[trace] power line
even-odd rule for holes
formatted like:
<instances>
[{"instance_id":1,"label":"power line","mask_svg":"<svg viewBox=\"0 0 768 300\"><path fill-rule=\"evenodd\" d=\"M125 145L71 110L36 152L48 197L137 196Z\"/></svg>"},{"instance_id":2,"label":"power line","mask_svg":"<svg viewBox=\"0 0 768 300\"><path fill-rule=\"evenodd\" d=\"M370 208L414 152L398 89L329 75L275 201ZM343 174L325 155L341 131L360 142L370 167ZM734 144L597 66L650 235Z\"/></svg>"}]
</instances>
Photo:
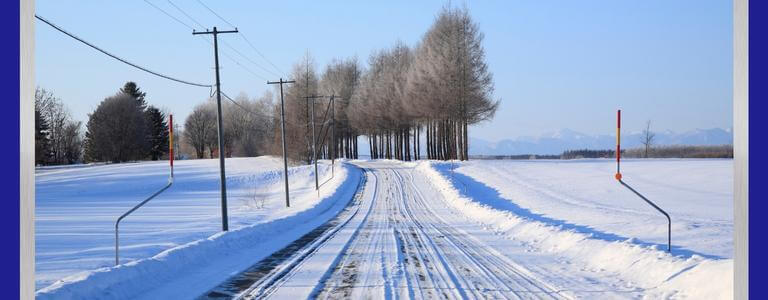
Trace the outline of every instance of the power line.
<instances>
[{"instance_id":1,"label":"power line","mask_svg":"<svg viewBox=\"0 0 768 300\"><path fill-rule=\"evenodd\" d=\"M257 112L249 109L230 97L224 92L222 91L221 93L223 97L248 113L252 114L253 115L261 116L267 118L273 118L276 116L265 113L259 112ZM298 126L304 126L303 124L299 124L289 121L284 121L287 123L291 125ZM327 123L328 122L324 122L323 124Z\"/></svg>"},{"instance_id":2,"label":"power line","mask_svg":"<svg viewBox=\"0 0 768 300\"><path fill-rule=\"evenodd\" d=\"M251 43L243 33L239 32L238 34L245 40L248 45L278 72L284 74L282 70L273 63ZM200 4L214 15L227 24L233 27L237 27L231 23L224 18L209 7L200 0L196 0Z\"/></svg>"},{"instance_id":3,"label":"power line","mask_svg":"<svg viewBox=\"0 0 768 300\"><path fill-rule=\"evenodd\" d=\"M203 29L205 29L205 26L203 25L195 19L193 18L179 7L170 0L167 0L169 4L170 4L180 12ZM231 26L234 27L236 26Z\"/></svg>"},{"instance_id":4,"label":"power line","mask_svg":"<svg viewBox=\"0 0 768 300\"><path fill-rule=\"evenodd\" d=\"M256 77L264 80L268 80L266 78L258 74L240 63L226 52L222 50L221 53L230 60L242 68L247 72ZM197 30L193 27L175 17L169 13L148 1L149 0L143 0L145 2L161 12L184 26L192 30ZM179 7L169 0L168 0L169 4L170 4L193 22L199 25L201 30L206 28L202 24L192 17ZM213 41L205 35L205 40L211 45L213 45ZM237 52L234 48L224 41L221 42ZM241 56L245 57L240 53Z\"/></svg>"},{"instance_id":5,"label":"power line","mask_svg":"<svg viewBox=\"0 0 768 300\"><path fill-rule=\"evenodd\" d=\"M70 33L56 25L45 19L36 14L35 13L35 17L40 20L57 30L74 39L98 51L119 61L138 69L154 75L160 77L177 82L189 85L197 86L202 87L212 87L212 85L200 84L187 81L175 78L152 71L144 67L137 65L108 52Z\"/></svg>"},{"instance_id":6,"label":"power line","mask_svg":"<svg viewBox=\"0 0 768 300\"><path fill-rule=\"evenodd\" d=\"M260 75L259 75L250 69L246 67L239 62L233 58L228 54L227 53L222 51L221 53L226 57L239 66L254 76L264 80L268 80L266 78Z\"/></svg>"},{"instance_id":7,"label":"power line","mask_svg":"<svg viewBox=\"0 0 768 300\"><path fill-rule=\"evenodd\" d=\"M161 12L167 16L171 18L184 26L192 30L194 30L194 28L170 14L164 10L155 5L147 0L145 0L143 1Z\"/></svg>"},{"instance_id":8,"label":"power line","mask_svg":"<svg viewBox=\"0 0 768 300\"><path fill-rule=\"evenodd\" d=\"M255 52L258 54L273 67L279 72L282 74L286 74L278 67L263 55L247 38L244 34L240 33L239 34Z\"/></svg>"},{"instance_id":9,"label":"power line","mask_svg":"<svg viewBox=\"0 0 768 300\"><path fill-rule=\"evenodd\" d=\"M199 0L196 1L200 4L217 17L224 22L232 27L236 27L214 11L209 7Z\"/></svg>"},{"instance_id":10,"label":"power line","mask_svg":"<svg viewBox=\"0 0 768 300\"><path fill-rule=\"evenodd\" d=\"M273 75L279 76L279 75L265 68L259 64L249 58L225 41L222 41L223 44L239 55L243 58L255 65L261 69ZM171 1L171 0L167 0L171 5L193 22L197 24L201 29L205 29L205 26L203 25L190 15L185 12L185 11ZM238 28L226 20L221 19L226 23L232 27ZM214 12L215 15L221 18L219 15ZM257 76L265 80L267 79L263 77ZM249 70L249 72L254 73L254 72Z\"/></svg>"},{"instance_id":11,"label":"power line","mask_svg":"<svg viewBox=\"0 0 768 300\"><path fill-rule=\"evenodd\" d=\"M261 69L271 74L276 76L280 76L280 75L272 71L265 68L259 64L249 58L236 49L226 42L223 42L225 46L229 47L232 50L247 60Z\"/></svg>"}]
</instances>

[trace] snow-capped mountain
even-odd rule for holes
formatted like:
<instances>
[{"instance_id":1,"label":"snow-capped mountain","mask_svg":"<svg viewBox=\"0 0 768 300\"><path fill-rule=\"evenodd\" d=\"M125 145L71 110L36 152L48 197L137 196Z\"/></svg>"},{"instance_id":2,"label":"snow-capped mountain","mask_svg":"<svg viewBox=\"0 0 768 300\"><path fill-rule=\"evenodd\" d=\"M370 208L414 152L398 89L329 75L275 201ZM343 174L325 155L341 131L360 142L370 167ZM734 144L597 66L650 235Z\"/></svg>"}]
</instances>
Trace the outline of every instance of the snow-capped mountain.
<instances>
[{"instance_id":1,"label":"snow-capped mountain","mask_svg":"<svg viewBox=\"0 0 768 300\"><path fill-rule=\"evenodd\" d=\"M585 149L611 149L615 147L615 135L590 135L581 133L568 129L563 129L556 132L546 133L536 137L527 136L511 139L506 139L496 142L492 142L475 138L470 138L470 155L505 155L528 154L559 154L566 150ZM677 133L670 131L655 132L654 144L659 145L715 145L732 144L733 140L732 129L711 128L713 129L697 129L681 133ZM625 149L641 146L642 132L634 132L622 134L622 145Z\"/></svg>"}]
</instances>

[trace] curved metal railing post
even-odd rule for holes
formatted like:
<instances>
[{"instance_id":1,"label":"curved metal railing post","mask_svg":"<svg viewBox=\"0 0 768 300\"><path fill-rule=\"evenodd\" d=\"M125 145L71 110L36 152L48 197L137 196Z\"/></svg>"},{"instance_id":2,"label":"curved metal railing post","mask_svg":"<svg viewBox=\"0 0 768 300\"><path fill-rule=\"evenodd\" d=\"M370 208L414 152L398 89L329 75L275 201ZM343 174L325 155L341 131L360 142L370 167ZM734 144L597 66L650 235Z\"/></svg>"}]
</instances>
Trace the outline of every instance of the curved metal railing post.
<instances>
[{"instance_id":1,"label":"curved metal railing post","mask_svg":"<svg viewBox=\"0 0 768 300\"><path fill-rule=\"evenodd\" d=\"M122 215L118 218L115 224L115 265L119 265L119 224L121 220L130 214L167 189L173 184L173 177L170 177L167 185L160 190L155 193Z\"/></svg>"},{"instance_id":2,"label":"curved metal railing post","mask_svg":"<svg viewBox=\"0 0 768 300\"><path fill-rule=\"evenodd\" d=\"M671 219L670 215L654 203L635 190L627 184L620 179L618 181L624 186L633 192L642 199L653 207L660 212L665 215L668 220L668 252L671 252Z\"/></svg>"},{"instance_id":3,"label":"curved metal railing post","mask_svg":"<svg viewBox=\"0 0 768 300\"><path fill-rule=\"evenodd\" d=\"M622 180L622 175L620 171L620 165L621 151L620 142L621 114L621 110L617 110L617 143L616 154L617 170L615 175L615 179L621 183L622 185L630 190L650 205L660 212L665 215L668 220L668 252L671 252L671 218L668 213L663 210L658 206L638 192L631 187Z\"/></svg>"},{"instance_id":4,"label":"curved metal railing post","mask_svg":"<svg viewBox=\"0 0 768 300\"><path fill-rule=\"evenodd\" d=\"M145 204L149 201L154 198L167 189L173 184L174 180L174 168L173 163L174 159L173 138L173 118L172 114L169 114L169 154L170 172L168 181L167 185L131 209L120 216L117 220L115 224L115 266L119 265L119 224L121 220Z\"/></svg>"}]
</instances>

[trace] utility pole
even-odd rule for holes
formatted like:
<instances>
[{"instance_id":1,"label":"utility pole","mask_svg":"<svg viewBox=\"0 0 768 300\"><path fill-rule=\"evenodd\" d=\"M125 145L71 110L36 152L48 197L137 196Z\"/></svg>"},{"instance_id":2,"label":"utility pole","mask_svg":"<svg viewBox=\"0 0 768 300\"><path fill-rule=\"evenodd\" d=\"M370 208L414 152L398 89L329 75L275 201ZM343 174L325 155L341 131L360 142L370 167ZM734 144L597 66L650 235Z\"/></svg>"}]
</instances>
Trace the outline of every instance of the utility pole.
<instances>
[{"instance_id":1,"label":"utility pole","mask_svg":"<svg viewBox=\"0 0 768 300\"><path fill-rule=\"evenodd\" d=\"M312 148L314 164L315 174L316 187L316 191L319 190L318 168L317 163L317 150L316 152L317 143L315 135L315 119L314 106L315 102L314 99L327 97L329 96L321 96L316 95L312 96L308 96L304 98L312 100L311 111L311 115L312 137L312 141L313 145Z\"/></svg>"},{"instance_id":2,"label":"utility pole","mask_svg":"<svg viewBox=\"0 0 768 300\"><path fill-rule=\"evenodd\" d=\"M222 144L223 131L222 124L221 95L220 86L219 63L218 56L217 35L223 33L238 33L237 29L228 31L218 31L214 25L213 31L197 32L193 29L193 35L204 34L212 34L214 38L215 73L216 77L217 107L218 139L219 158L220 166L221 205L222 213L222 227L223 231L228 231L227 203L226 194L225 158L224 158Z\"/></svg>"},{"instance_id":3,"label":"utility pole","mask_svg":"<svg viewBox=\"0 0 768 300\"><path fill-rule=\"evenodd\" d=\"M332 136L331 141L331 145L333 145L330 149L331 154L332 166L332 179L334 175L334 168L336 152L336 146L335 125L335 94L330 96L331 106L332 121L331 134Z\"/></svg>"},{"instance_id":4,"label":"utility pole","mask_svg":"<svg viewBox=\"0 0 768 300\"><path fill-rule=\"evenodd\" d=\"M290 207L289 198L289 189L287 167L286 145L285 132L285 111L283 93L283 84L294 83L296 81L285 81L281 78L276 82L272 82L268 81L267 84L280 84L281 109L281 124L282 144L282 148L284 164L284 175L285 187L286 207Z\"/></svg>"}]
</instances>

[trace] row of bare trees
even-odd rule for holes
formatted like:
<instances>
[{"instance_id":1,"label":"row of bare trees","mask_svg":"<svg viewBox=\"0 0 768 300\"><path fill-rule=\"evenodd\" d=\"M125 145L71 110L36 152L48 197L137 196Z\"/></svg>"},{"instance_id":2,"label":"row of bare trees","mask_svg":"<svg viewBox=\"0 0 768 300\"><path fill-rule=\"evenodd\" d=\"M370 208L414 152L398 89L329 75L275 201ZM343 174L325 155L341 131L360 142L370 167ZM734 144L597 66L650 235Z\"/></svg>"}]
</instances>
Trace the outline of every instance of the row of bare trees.
<instances>
[{"instance_id":1,"label":"row of bare trees","mask_svg":"<svg viewBox=\"0 0 768 300\"><path fill-rule=\"evenodd\" d=\"M228 157L237 156L256 156L266 154L268 145L265 141L271 140L273 122L272 121L272 100L273 96L271 92L267 92L259 98L250 99L246 94L241 94L234 98L237 104L223 100L222 107L223 136L222 143L224 150L224 155ZM210 98L209 100L196 106L185 121L183 136L187 144L193 148L197 158L203 158L207 155L211 158L218 157L217 112L215 98Z\"/></svg>"},{"instance_id":2,"label":"row of bare trees","mask_svg":"<svg viewBox=\"0 0 768 300\"><path fill-rule=\"evenodd\" d=\"M60 98L56 97L51 91L38 87L35 92L35 160L37 165L60 164L68 164L78 162L82 160L83 145L82 122L74 120L69 111Z\"/></svg>"},{"instance_id":3,"label":"row of bare trees","mask_svg":"<svg viewBox=\"0 0 768 300\"><path fill-rule=\"evenodd\" d=\"M373 52L370 56L365 70L355 58L332 60L319 76L315 69L313 60L308 53L291 71L295 84L285 87L286 125L286 139L289 157L298 160L311 161L315 143L320 158L328 158L332 151L336 151L336 157L357 158L358 149L357 144L358 136L367 136L371 157L404 160L420 159L422 151L431 159L468 159L468 126L493 118L500 101L492 99L493 79L486 63L482 45L483 35L465 7L459 9L446 7L437 16L434 23L417 46L412 47L397 41L392 47ZM280 153L279 143L280 135L274 134L273 153ZM330 102L329 96L334 96L333 109L329 116ZM316 141L312 140L313 112ZM279 107L277 107L274 121L279 122ZM335 139L329 136L329 131L335 132ZM335 122L329 123L332 115ZM427 149L420 149L423 143Z\"/></svg>"}]
</instances>

